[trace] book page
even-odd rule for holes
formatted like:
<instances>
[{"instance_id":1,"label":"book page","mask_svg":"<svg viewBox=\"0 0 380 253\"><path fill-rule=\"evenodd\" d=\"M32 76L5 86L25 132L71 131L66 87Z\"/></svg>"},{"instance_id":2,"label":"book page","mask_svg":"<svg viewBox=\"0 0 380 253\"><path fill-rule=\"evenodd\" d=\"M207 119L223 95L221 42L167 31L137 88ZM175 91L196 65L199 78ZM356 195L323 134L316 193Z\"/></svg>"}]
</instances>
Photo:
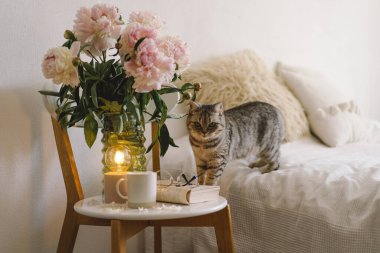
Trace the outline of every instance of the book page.
<instances>
[{"instance_id":1,"label":"book page","mask_svg":"<svg viewBox=\"0 0 380 253\"><path fill-rule=\"evenodd\" d=\"M189 203L189 196L191 189L186 187L168 186L162 186L158 185L157 188L157 201L184 204L188 205Z\"/></svg>"}]
</instances>

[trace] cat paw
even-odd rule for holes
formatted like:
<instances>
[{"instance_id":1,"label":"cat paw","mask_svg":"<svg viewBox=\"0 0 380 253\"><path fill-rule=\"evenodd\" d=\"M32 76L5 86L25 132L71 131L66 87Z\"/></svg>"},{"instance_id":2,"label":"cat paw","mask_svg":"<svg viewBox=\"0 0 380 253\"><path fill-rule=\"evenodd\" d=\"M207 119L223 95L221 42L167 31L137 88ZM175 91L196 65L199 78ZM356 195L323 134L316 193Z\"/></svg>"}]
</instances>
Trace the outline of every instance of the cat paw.
<instances>
[{"instance_id":1,"label":"cat paw","mask_svg":"<svg viewBox=\"0 0 380 253\"><path fill-rule=\"evenodd\" d=\"M272 169L264 168L266 169L260 168L259 169L262 174L264 174L269 173L273 171Z\"/></svg>"},{"instance_id":2,"label":"cat paw","mask_svg":"<svg viewBox=\"0 0 380 253\"><path fill-rule=\"evenodd\" d=\"M254 162L249 164L249 167L252 168L260 168L266 165L266 162L261 160L257 161Z\"/></svg>"},{"instance_id":3,"label":"cat paw","mask_svg":"<svg viewBox=\"0 0 380 253\"><path fill-rule=\"evenodd\" d=\"M273 171L278 170L279 166L279 164L278 163L274 164L272 163L270 164L269 164L259 168L259 170L260 170L262 174L268 173Z\"/></svg>"}]
</instances>

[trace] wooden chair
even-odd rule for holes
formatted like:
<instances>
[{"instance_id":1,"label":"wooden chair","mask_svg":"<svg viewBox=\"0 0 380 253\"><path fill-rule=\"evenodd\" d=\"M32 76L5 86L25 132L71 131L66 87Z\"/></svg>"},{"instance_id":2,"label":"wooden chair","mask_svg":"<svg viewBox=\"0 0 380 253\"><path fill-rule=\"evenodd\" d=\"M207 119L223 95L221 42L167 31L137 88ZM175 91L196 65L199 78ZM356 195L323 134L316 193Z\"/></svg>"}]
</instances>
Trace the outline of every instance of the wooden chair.
<instances>
[{"instance_id":1,"label":"wooden chair","mask_svg":"<svg viewBox=\"0 0 380 253\"><path fill-rule=\"evenodd\" d=\"M206 215L196 217L170 220L140 221L113 220L93 218L76 213L74 209L74 204L84 198L84 197L69 137L66 129L61 127L58 121L52 117L52 121L57 149L59 157L67 195L67 204L65 216L59 240L57 252L62 253L72 252L74 247L78 231L80 225L111 226L111 236L112 252L126 252L126 240L139 232L149 226L154 226L154 244L155 252L161 252L161 226L181 226L196 227L211 226L215 228L219 252L233 253L234 249L232 237L232 229L230 211L229 206L220 211ZM152 148L153 164L153 170L156 171L160 170L159 157L159 145L157 144ZM156 136L158 129L157 124L152 124L152 136Z\"/></svg>"},{"instance_id":2,"label":"wooden chair","mask_svg":"<svg viewBox=\"0 0 380 253\"><path fill-rule=\"evenodd\" d=\"M74 247L79 227L81 225L110 226L111 224L110 220L94 218L82 215L75 212L74 208L74 204L84 198L83 192L72 150L71 144L69 138L66 128L62 128L58 121L52 117L52 123L54 131L55 139L60 162L66 190L67 200L66 212L59 240L57 252L62 253L72 252Z\"/></svg>"}]
</instances>

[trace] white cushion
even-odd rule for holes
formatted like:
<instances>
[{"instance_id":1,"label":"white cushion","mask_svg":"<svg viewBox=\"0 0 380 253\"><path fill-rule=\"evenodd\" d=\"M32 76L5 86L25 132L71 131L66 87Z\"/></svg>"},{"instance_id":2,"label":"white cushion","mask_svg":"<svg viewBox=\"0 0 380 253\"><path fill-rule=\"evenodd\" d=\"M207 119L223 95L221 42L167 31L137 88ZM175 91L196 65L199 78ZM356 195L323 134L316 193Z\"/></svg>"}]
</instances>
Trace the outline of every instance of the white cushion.
<instances>
[{"instance_id":1,"label":"white cushion","mask_svg":"<svg viewBox=\"0 0 380 253\"><path fill-rule=\"evenodd\" d=\"M359 114L358 108L355 102L351 100L330 83L327 78L320 74L311 70L289 66L279 63L277 66L277 73L282 77L289 88L295 95L299 99L305 110L312 132L322 140L327 145L333 147L352 142L363 141L367 140L366 127L364 121Z\"/></svg>"}]
</instances>

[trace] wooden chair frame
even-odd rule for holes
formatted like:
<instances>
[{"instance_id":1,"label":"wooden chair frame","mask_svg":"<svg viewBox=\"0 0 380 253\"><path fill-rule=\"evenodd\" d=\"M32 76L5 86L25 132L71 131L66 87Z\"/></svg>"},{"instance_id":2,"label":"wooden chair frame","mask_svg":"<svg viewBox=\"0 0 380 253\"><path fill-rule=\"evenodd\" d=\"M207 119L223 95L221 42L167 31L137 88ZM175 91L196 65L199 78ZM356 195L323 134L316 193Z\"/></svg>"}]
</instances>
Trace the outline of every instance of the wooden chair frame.
<instances>
[{"instance_id":1,"label":"wooden chair frame","mask_svg":"<svg viewBox=\"0 0 380 253\"><path fill-rule=\"evenodd\" d=\"M62 253L73 252L74 247L78 231L80 225L111 226L111 244L112 252L116 253L126 252L126 240L130 238L142 230L149 226L154 226L154 248L157 253L161 252L161 227L165 226L188 227L214 227L218 246L219 252L233 253L234 251L230 210L228 205L223 209L217 212L200 216L188 218L164 220L151 220L139 221L117 220L102 219L90 217L76 213L74 209L74 204L84 198L84 196L77 169L69 137L66 129L61 127L60 123L56 119L52 117L52 122L58 154L65 185L67 198L67 207L58 245L57 252ZM158 171L160 167L159 152L158 142L152 149L153 163L153 170ZM157 136L158 132L158 124L152 123L152 136Z\"/></svg>"}]
</instances>

